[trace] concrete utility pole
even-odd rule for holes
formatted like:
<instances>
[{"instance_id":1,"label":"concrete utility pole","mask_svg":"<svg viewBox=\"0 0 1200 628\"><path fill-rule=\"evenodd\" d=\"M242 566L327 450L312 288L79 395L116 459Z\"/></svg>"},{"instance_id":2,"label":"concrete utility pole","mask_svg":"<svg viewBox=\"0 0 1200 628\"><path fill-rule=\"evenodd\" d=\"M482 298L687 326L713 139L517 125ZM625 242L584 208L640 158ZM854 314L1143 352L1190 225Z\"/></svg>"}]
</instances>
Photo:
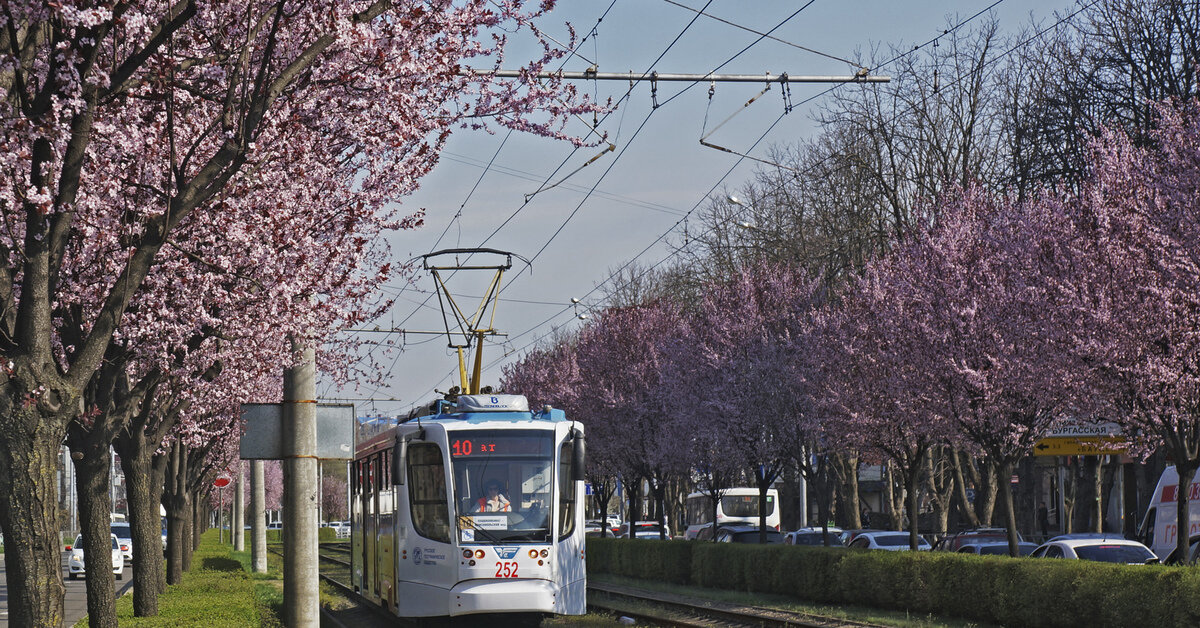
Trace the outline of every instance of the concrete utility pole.
<instances>
[{"instance_id":1,"label":"concrete utility pole","mask_svg":"<svg viewBox=\"0 0 1200 628\"><path fill-rule=\"evenodd\" d=\"M266 543L264 461L260 459L251 460L251 526L252 568L255 573L263 573L267 572Z\"/></svg>"},{"instance_id":2,"label":"concrete utility pole","mask_svg":"<svg viewBox=\"0 0 1200 628\"><path fill-rule=\"evenodd\" d=\"M293 343L293 353L300 356L299 364L284 372L283 454L284 458L284 623L290 628L319 628L318 521L316 411L315 366L315 350Z\"/></svg>"},{"instance_id":3,"label":"concrete utility pole","mask_svg":"<svg viewBox=\"0 0 1200 628\"><path fill-rule=\"evenodd\" d=\"M234 485L233 520L231 524L233 532L233 542L235 551L244 551L244 474L242 462L239 460L237 463L237 468Z\"/></svg>"}]
</instances>

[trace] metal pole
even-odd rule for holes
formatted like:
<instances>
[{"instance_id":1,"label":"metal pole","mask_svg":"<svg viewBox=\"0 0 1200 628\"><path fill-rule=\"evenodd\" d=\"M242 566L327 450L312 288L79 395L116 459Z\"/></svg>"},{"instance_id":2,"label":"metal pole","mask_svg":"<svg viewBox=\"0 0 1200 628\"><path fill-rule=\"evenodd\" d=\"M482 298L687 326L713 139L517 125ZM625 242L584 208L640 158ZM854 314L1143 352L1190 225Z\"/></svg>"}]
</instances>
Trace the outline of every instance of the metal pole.
<instances>
[{"instance_id":1,"label":"metal pole","mask_svg":"<svg viewBox=\"0 0 1200 628\"><path fill-rule=\"evenodd\" d=\"M251 538L252 568L255 573L263 573L267 572L266 543L264 460L252 460L251 465Z\"/></svg>"},{"instance_id":2,"label":"metal pole","mask_svg":"<svg viewBox=\"0 0 1200 628\"><path fill-rule=\"evenodd\" d=\"M799 476L798 487L799 513L799 527L809 527L807 507L807 483L804 475L800 472Z\"/></svg>"},{"instance_id":3,"label":"metal pole","mask_svg":"<svg viewBox=\"0 0 1200 628\"><path fill-rule=\"evenodd\" d=\"M242 461L237 461L237 470L235 480L235 492L233 506L233 522L231 525L233 532L233 541L235 551L244 551L244 470Z\"/></svg>"},{"instance_id":4,"label":"metal pole","mask_svg":"<svg viewBox=\"0 0 1200 628\"><path fill-rule=\"evenodd\" d=\"M318 513L316 438L316 403L314 350L293 341L293 354L301 356L299 363L284 372L284 521L283 530L284 548L284 624L290 628L319 628Z\"/></svg>"},{"instance_id":5,"label":"metal pole","mask_svg":"<svg viewBox=\"0 0 1200 628\"><path fill-rule=\"evenodd\" d=\"M1066 468L1061 457L1058 457L1058 525L1060 534L1066 534L1067 530L1065 512L1065 492Z\"/></svg>"},{"instance_id":6,"label":"metal pole","mask_svg":"<svg viewBox=\"0 0 1200 628\"><path fill-rule=\"evenodd\" d=\"M630 72L621 73L599 72L575 72L557 71L555 72L537 72L537 79L559 78L569 80L665 81L684 82L697 82L701 81L722 82L768 83L773 82L802 83L849 83L853 82L876 83L890 82L890 76L869 76L864 71L850 76L808 75L770 74L710 74L664 73L652 72L647 74ZM458 73L463 76L493 76L499 78L521 78L529 74L519 70L488 70L464 68Z\"/></svg>"},{"instance_id":7,"label":"metal pole","mask_svg":"<svg viewBox=\"0 0 1200 628\"><path fill-rule=\"evenodd\" d=\"M223 505L224 507L223 497L224 487L218 488L219 494L219 504L217 514L217 521L216 523L218 530L219 537L218 538L219 543L224 543L224 536L223 534L224 530L222 522L223 514Z\"/></svg>"}]
</instances>

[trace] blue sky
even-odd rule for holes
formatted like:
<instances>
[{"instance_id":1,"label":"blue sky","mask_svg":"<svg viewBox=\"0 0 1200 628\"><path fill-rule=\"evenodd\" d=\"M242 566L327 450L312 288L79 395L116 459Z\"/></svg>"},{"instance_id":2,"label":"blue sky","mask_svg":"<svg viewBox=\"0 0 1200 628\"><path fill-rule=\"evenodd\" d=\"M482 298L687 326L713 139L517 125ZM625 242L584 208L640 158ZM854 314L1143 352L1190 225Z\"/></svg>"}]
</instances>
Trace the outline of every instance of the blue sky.
<instances>
[{"instance_id":1,"label":"blue sky","mask_svg":"<svg viewBox=\"0 0 1200 628\"><path fill-rule=\"evenodd\" d=\"M764 87L759 84L718 84L710 101L707 82L682 91L688 83L658 83L655 110L649 83L640 83L600 127L617 148L526 203L526 196L545 184L558 182L602 151L519 134L460 131L453 136L439 164L402 208L426 208L426 226L392 238L394 256L400 261L438 249L483 246L507 250L534 261L531 269L518 262L506 276L494 322L509 337L484 346L484 384L498 383L501 366L516 359L551 329L573 330L581 321L575 317L597 303L602 292L595 289L617 268L635 258L642 267L660 263L682 236L681 219L711 195L734 191L760 165L698 144L703 130L727 118ZM759 40L759 36L677 6L704 7L707 0L562 0L540 25L565 44L568 21L585 41L563 69L581 72L594 62L602 72L708 73L736 55L720 72L741 74L848 75L854 70L847 63L798 49L797 45L843 59L871 58L871 51L926 43L948 27L990 7L1004 33L1014 33L1034 20L1054 22L1054 11L1071 12L1077 4L1066 0L893 1L712 0L704 12L787 41ZM357 402L359 414L399 414L457 383L457 362L444 337L410 335L403 352L382 361L388 385L338 391L325 384L318 391L323 398L375 399ZM819 132L812 118L829 84L792 84L790 97L797 106L787 116L778 84L711 137L711 142L766 159L768 147L804 140ZM377 322L380 326L419 330L442 330L442 320L429 273L417 273L411 286L392 285L388 291L397 301L392 313ZM463 308L473 312L490 276L478 272L449 281ZM621 99L630 88L627 82L578 83L578 88L601 99ZM509 58L527 58L532 52L518 44ZM589 131L577 120L567 131L582 135Z\"/></svg>"}]
</instances>

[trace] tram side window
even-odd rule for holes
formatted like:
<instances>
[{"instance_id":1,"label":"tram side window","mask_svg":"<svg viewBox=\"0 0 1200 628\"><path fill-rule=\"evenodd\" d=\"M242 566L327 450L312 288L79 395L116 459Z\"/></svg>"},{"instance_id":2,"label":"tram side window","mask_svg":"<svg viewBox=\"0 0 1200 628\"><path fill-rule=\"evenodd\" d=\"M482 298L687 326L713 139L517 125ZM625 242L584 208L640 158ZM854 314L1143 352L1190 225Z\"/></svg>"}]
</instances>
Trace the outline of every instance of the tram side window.
<instances>
[{"instance_id":1,"label":"tram side window","mask_svg":"<svg viewBox=\"0 0 1200 628\"><path fill-rule=\"evenodd\" d=\"M409 446L407 455L408 465L410 505L414 527L417 533L426 538L446 543L450 543L450 533L444 463L440 449L435 444L414 444Z\"/></svg>"},{"instance_id":2,"label":"tram side window","mask_svg":"<svg viewBox=\"0 0 1200 628\"><path fill-rule=\"evenodd\" d=\"M559 505L559 535L560 539L571 535L575 528L575 507L576 501L575 488L576 484L572 475L573 448L571 442L566 442L560 448L558 481L560 498Z\"/></svg>"}]
</instances>

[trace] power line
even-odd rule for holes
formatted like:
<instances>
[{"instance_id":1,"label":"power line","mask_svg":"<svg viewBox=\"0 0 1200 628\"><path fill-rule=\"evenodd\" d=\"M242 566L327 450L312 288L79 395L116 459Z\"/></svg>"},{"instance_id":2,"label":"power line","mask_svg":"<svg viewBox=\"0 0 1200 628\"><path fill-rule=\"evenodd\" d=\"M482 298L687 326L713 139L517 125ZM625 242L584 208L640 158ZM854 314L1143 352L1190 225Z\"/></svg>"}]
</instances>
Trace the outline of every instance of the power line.
<instances>
[{"instance_id":1,"label":"power line","mask_svg":"<svg viewBox=\"0 0 1200 628\"><path fill-rule=\"evenodd\" d=\"M1047 32L1071 20L1079 14L1097 4L1101 0L1095 0L1083 5L1075 11L1061 18L1050 26L1039 31L1034 35L1016 44L986 63L981 67L988 67L1026 45L1039 38ZM934 42L956 31L969 22L977 18L1004 1L998 0L987 7L924 43L891 59L877 67L881 68L891 64ZM636 256L620 267L610 277L583 296L584 299L598 290L614 276L629 266L678 227L680 223L676 223ZM524 336L560 316L569 312L571 308L565 308L549 318L519 334L510 337L510 341ZM568 320L521 347L518 351L523 351L570 323ZM656 269L668 260L678 254L678 250L669 254L657 263L644 270L641 276ZM805 172L810 172L833 156L833 154L808 168ZM969 76L960 76L946 86L950 87L964 80ZM891 118L893 122L905 112L897 111ZM493 360L486 368L493 368L499 360ZM706 195L710 194L717 188L715 184ZM782 183L785 184L795 179L799 174ZM732 169L720 180L722 181L731 173ZM817 96L829 93L834 87ZM688 214L689 215L695 210L695 206ZM803 102L812 101L811 98Z\"/></svg>"}]
</instances>

